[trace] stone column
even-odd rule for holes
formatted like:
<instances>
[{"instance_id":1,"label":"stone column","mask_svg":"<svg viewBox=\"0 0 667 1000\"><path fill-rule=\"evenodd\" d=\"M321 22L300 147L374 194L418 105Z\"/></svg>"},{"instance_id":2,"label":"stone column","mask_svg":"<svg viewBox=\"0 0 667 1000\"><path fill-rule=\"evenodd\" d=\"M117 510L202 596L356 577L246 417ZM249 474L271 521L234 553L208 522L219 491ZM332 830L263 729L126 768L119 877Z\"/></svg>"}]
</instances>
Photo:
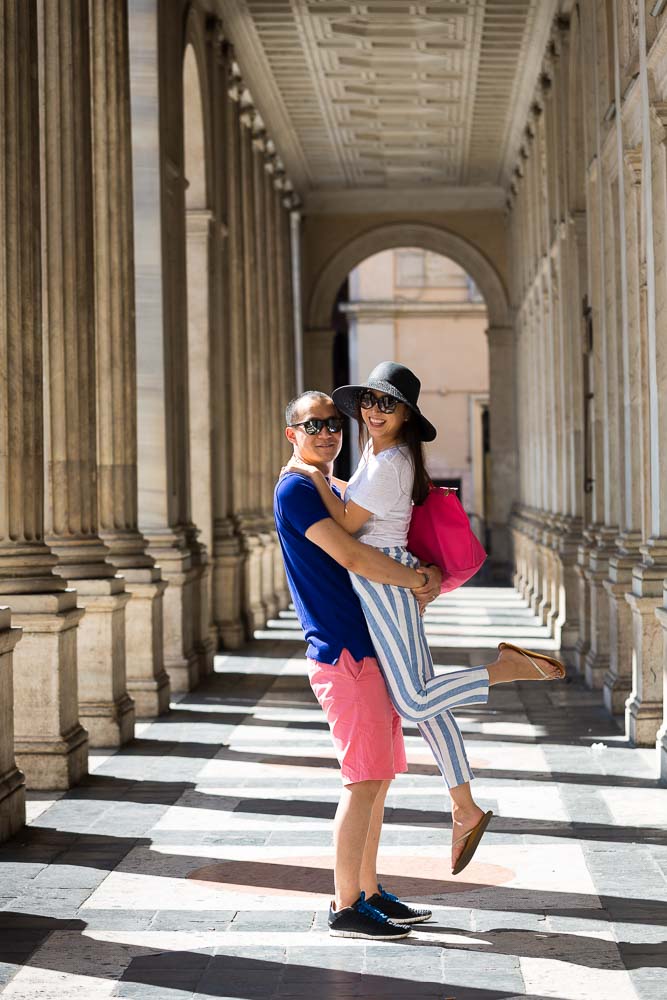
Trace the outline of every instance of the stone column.
<instances>
[{"instance_id":1,"label":"stone column","mask_svg":"<svg viewBox=\"0 0 667 1000\"><path fill-rule=\"evenodd\" d=\"M76 595L54 571L56 560L43 540L44 481L43 476L42 329L40 270L40 190L37 8L35 2L5 1L0 20L0 54L3 70L0 86L0 115L4 135L0 147L0 284L4 292L0 300L0 369L5 375L6 404L0 408L0 437L5 444L0 457L0 477L4 499L0 507L0 592L2 603L11 606L13 623L23 628L24 636L13 655L14 731L17 763L25 773L30 788L65 789L78 781L87 771L88 738L78 716L76 627L84 612L76 607ZM1 761L3 828L8 834L24 820L23 794L8 743L12 735L11 652L19 632L10 632L7 611L0 613Z\"/></svg>"},{"instance_id":2,"label":"stone column","mask_svg":"<svg viewBox=\"0 0 667 1000\"><path fill-rule=\"evenodd\" d=\"M577 574L577 551L582 542L583 457L583 379L581 342L583 331L583 320L581 310L582 289L586 287L586 221L584 212L575 210L570 217L566 232L565 258L567 262L566 277L568 292L565 303L567 310L563 334L566 377L564 386L565 396L563 407L565 419L566 504L559 544L563 591L565 604L565 615L561 633L561 651L568 664L577 665L578 659L576 652L583 613L579 600L579 578Z\"/></svg>"},{"instance_id":3,"label":"stone column","mask_svg":"<svg viewBox=\"0 0 667 1000\"><path fill-rule=\"evenodd\" d=\"M625 281L622 289L624 318L621 328L622 342L623 423L625 445L623 457L624 469L621 503L623 514L620 533L616 541L617 551L609 561L609 579L605 582L610 604L610 665L604 680L604 703L612 714L622 713L633 686L633 628L631 607L626 598L632 583L632 570L640 558L641 532L641 447L637 446L641 438L641 373L639 362L641 355L640 252L641 230L641 151L627 150L621 159L621 231L626 234L621 246Z\"/></svg>"},{"instance_id":4,"label":"stone column","mask_svg":"<svg viewBox=\"0 0 667 1000\"><path fill-rule=\"evenodd\" d=\"M260 346L260 330L258 308L257 256L256 220L258 209L255 198L254 159L251 130L255 117L255 111L247 91L242 100L240 152L243 241L243 285L246 347L245 388L245 445L250 455L245 472L247 483L244 508L237 520L242 539L244 558L243 602L247 631L251 636L254 629L263 627L266 619L262 588L262 568L264 548L262 533L261 491L263 471L258 460L262 430L260 424L261 369L263 365Z\"/></svg>"},{"instance_id":5,"label":"stone column","mask_svg":"<svg viewBox=\"0 0 667 1000\"><path fill-rule=\"evenodd\" d=\"M214 616L222 644L229 649L239 648L246 639L245 624L242 617L243 561L242 543L235 518L245 510L246 466L249 458L243 434L245 399L243 384L245 365L245 319L243 289L243 233L241 213L240 132L239 110L240 82L230 49L223 45L220 49L221 74L220 103L224 107L223 136L224 202L226 207L227 235L222 252L220 282L226 273L224 310L225 324L224 338L214 345L216 369L229 390L226 394L213 394L217 413L215 424L221 446L216 448L215 459L219 463L223 452L228 456L225 468L218 464L216 483L220 506L215 518L213 557L213 598Z\"/></svg>"},{"instance_id":6,"label":"stone column","mask_svg":"<svg viewBox=\"0 0 667 1000\"><path fill-rule=\"evenodd\" d=\"M516 492L517 460L515 402L516 398L514 347L514 330L510 327L496 327L488 328L490 387L489 393L491 468L492 493L490 502L491 556L494 572L500 577L509 576L511 560L509 525L509 519Z\"/></svg>"},{"instance_id":7,"label":"stone column","mask_svg":"<svg viewBox=\"0 0 667 1000\"><path fill-rule=\"evenodd\" d=\"M280 340L280 367L278 387L277 424L278 432L276 457L280 467L288 459L290 450L289 445L284 436L284 412L286 404L296 394L294 368L294 326L291 305L291 277L289 215L282 203L281 190L281 178L275 181L276 188L273 199L275 243L275 266L277 327ZM279 549L275 565L275 588L280 608L286 608L291 600L287 584L282 556Z\"/></svg>"},{"instance_id":8,"label":"stone column","mask_svg":"<svg viewBox=\"0 0 667 1000\"><path fill-rule=\"evenodd\" d=\"M129 57L127 31L127 6L125 0L110 0L105 4L89 0L92 83L92 136L95 246L95 324L97 357L98 507L100 536L109 549L108 560L122 575L131 598L125 609L125 642L127 685L139 717L153 717L169 709L170 688L163 657L163 595L166 585L137 527L136 367L130 113L129 109Z\"/></svg>"},{"instance_id":9,"label":"stone column","mask_svg":"<svg viewBox=\"0 0 667 1000\"><path fill-rule=\"evenodd\" d=\"M89 731L92 746L118 746L134 736L134 704L127 692L125 662L125 606L129 599L122 580L106 557L109 551L98 536L96 445L94 263L91 141L91 109L88 0L74 0L66 5L39 1L40 110L43 136L42 171L44 328L48 503L46 541L58 558L58 572L77 588L79 602L86 612L78 631L79 712Z\"/></svg>"},{"instance_id":10,"label":"stone column","mask_svg":"<svg viewBox=\"0 0 667 1000\"><path fill-rule=\"evenodd\" d=\"M0 116L5 132L0 161L0 286L9 292L0 309L0 371L11 376L23 331L24 309L31 313L34 303L16 298L17 282L20 272L19 255L29 249L34 236L29 227L23 235L21 230L28 218L21 219L21 199L33 200L35 192L22 176L24 166L30 166L30 154L35 152L34 136L21 134L21 114L34 115L34 89L29 78L35 64L34 9L24 4L23 13L15 0L5 5L0 16L0 52L5 77L0 87ZM22 629L11 627L11 613L8 607L0 606L0 843L12 836L25 823L25 778L16 765L14 743L14 696L12 655ZM13 391L8 383L9 404L0 419L1 439L11 445L0 460L0 472L3 485L3 513L0 523L0 591L4 589L8 550L15 523L7 504L13 508L14 518L21 513L16 509L17 489L10 489L10 477L22 486L27 472L30 484L30 470L15 446L20 445L20 428L8 426L13 406L22 408L23 386L15 385ZM29 285L24 290L27 298L31 290ZM13 117L18 105L19 118ZM5 356L5 344L10 349Z\"/></svg>"},{"instance_id":11,"label":"stone column","mask_svg":"<svg viewBox=\"0 0 667 1000\"><path fill-rule=\"evenodd\" d=\"M638 744L648 746L654 743L663 720L662 647L662 630L655 612L662 603L664 580L667 575L667 409L664 398L667 391L667 348L660 328L661 318L667 313L667 282L664 272L666 266L667 202L664 181L667 170L667 103L650 104L650 89L640 31L640 76L642 99L642 187L646 283L641 293L640 318L640 358L642 385L642 427L643 536L646 541L640 548L642 558L632 571L632 592L626 596L633 615L634 654L635 667L632 693L626 705L626 720L631 739Z\"/></svg>"},{"instance_id":12,"label":"stone column","mask_svg":"<svg viewBox=\"0 0 667 1000\"><path fill-rule=\"evenodd\" d=\"M200 635L207 636L211 648L217 645L217 630L212 619L211 570L208 553L212 551L213 539L213 506L212 481L213 465L211 449L212 436L211 417L211 338L210 321L211 289L209 285L209 273L214 253L216 223L209 208L195 207L186 209L186 243L188 314L189 442L190 453L192 520L198 526L202 572L200 583L201 605ZM205 675L212 664L212 658L205 655L201 663Z\"/></svg>"},{"instance_id":13,"label":"stone column","mask_svg":"<svg viewBox=\"0 0 667 1000\"><path fill-rule=\"evenodd\" d=\"M267 253L270 243L269 221L267 215L264 158L266 143L261 119L256 115L253 124L252 182L253 186L256 291L255 302L257 344L262 360L271 356L277 350L272 335L273 318L270 309L269 293L270 271L273 264ZM274 587L274 560L276 553L276 538L271 507L274 453L272 432L263 427L259 430L257 456L260 463L260 473L257 485L259 514L258 525L263 548L261 554L261 594L265 620L276 616L277 608ZM272 422L275 418L271 407L272 391L271 384L277 373L273 366L260 362L258 366L258 397L250 404L262 414L270 413Z\"/></svg>"},{"instance_id":14,"label":"stone column","mask_svg":"<svg viewBox=\"0 0 667 1000\"><path fill-rule=\"evenodd\" d=\"M188 408L185 272L185 232L184 177L178 151L182 154L182 131L174 128L167 134L164 116L160 115L160 103L183 98L181 85L166 93L174 80L170 63L158 59L158 0L142 0L129 6L129 33L132 122L136 322L140 334L137 341L138 480L139 527L148 542L148 552L160 566L168 586L164 596L164 662L174 691L188 691L206 674L212 650L207 649L209 638L201 632L202 611L201 580L205 570L204 559L189 512Z\"/></svg>"}]
</instances>

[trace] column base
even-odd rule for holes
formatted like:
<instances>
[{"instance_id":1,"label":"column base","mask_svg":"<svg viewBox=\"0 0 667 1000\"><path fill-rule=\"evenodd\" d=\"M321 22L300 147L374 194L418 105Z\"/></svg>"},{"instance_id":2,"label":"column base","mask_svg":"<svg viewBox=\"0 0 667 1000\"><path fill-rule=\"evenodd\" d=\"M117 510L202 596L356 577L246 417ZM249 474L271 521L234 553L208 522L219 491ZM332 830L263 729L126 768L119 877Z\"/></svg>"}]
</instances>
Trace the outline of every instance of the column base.
<instances>
[{"instance_id":1,"label":"column base","mask_svg":"<svg viewBox=\"0 0 667 1000\"><path fill-rule=\"evenodd\" d=\"M15 765L0 777L0 843L8 839L20 830L25 823L26 816L25 801L25 776Z\"/></svg>"},{"instance_id":2,"label":"column base","mask_svg":"<svg viewBox=\"0 0 667 1000\"><path fill-rule=\"evenodd\" d=\"M246 642L246 633L242 615L243 556L241 540L237 535L232 519L219 519L215 525L215 532L212 563L213 567L213 613L219 640L225 649L238 649Z\"/></svg>"},{"instance_id":3,"label":"column base","mask_svg":"<svg viewBox=\"0 0 667 1000\"><path fill-rule=\"evenodd\" d=\"M262 598L262 564L264 548L257 518L247 515L238 517L238 529L241 537L243 557L243 606L242 613L245 624L246 637L250 638L255 630L263 628L266 622L266 610Z\"/></svg>"},{"instance_id":4,"label":"column base","mask_svg":"<svg viewBox=\"0 0 667 1000\"><path fill-rule=\"evenodd\" d=\"M612 715L623 714L626 702L632 691L632 614L625 597L631 578L630 568L626 568L617 560L612 559L610 563L611 578L604 581L604 587L609 597L610 655L610 666L604 678L603 693L605 707Z\"/></svg>"},{"instance_id":5,"label":"column base","mask_svg":"<svg viewBox=\"0 0 667 1000\"><path fill-rule=\"evenodd\" d=\"M163 714L169 710L171 688L169 677L164 665L163 626L163 596L168 584L161 577L160 570L156 568L124 569L126 591L131 595L125 611L126 627L126 665L127 689L134 701L136 717L140 719L152 718Z\"/></svg>"},{"instance_id":6,"label":"column base","mask_svg":"<svg viewBox=\"0 0 667 1000\"><path fill-rule=\"evenodd\" d=\"M639 700L634 693L626 704L625 716L626 720L626 731L633 744L640 747L651 747L656 745L660 728L663 721L663 706L662 701L651 701Z\"/></svg>"},{"instance_id":7,"label":"column base","mask_svg":"<svg viewBox=\"0 0 667 1000\"><path fill-rule=\"evenodd\" d=\"M199 682L202 673L201 666L202 652L200 646L201 601L197 591L201 577L201 567L190 545L190 535L193 528L186 527L142 530L149 544L148 552L155 560L167 585L163 600L163 626L164 666L168 675L173 693L184 693L193 689Z\"/></svg>"},{"instance_id":8,"label":"column base","mask_svg":"<svg viewBox=\"0 0 667 1000\"><path fill-rule=\"evenodd\" d=\"M626 708L627 731L632 742L639 746L655 746L658 731L663 721L663 687L662 674L663 652L663 630L656 614L662 603L662 579L665 573L652 566L639 565L633 571L633 592L625 595L632 612L634 662L633 691Z\"/></svg>"},{"instance_id":9,"label":"column base","mask_svg":"<svg viewBox=\"0 0 667 1000\"><path fill-rule=\"evenodd\" d=\"M119 747L134 737L134 704L127 691L125 651L125 609L132 596L126 590L123 577L115 576L110 578L77 580L78 601L86 611L78 630L78 650L79 713L82 724L88 729L90 747Z\"/></svg>"},{"instance_id":10,"label":"column base","mask_svg":"<svg viewBox=\"0 0 667 1000\"><path fill-rule=\"evenodd\" d=\"M658 765L660 780L667 783L667 729L663 725L658 732L656 743L658 758Z\"/></svg>"},{"instance_id":11,"label":"column base","mask_svg":"<svg viewBox=\"0 0 667 1000\"><path fill-rule=\"evenodd\" d=\"M663 630L663 722L657 734L656 745L658 756L658 764L661 781L667 781L667 584L665 580L663 594L663 605L656 610L655 614Z\"/></svg>"},{"instance_id":12,"label":"column base","mask_svg":"<svg viewBox=\"0 0 667 1000\"><path fill-rule=\"evenodd\" d=\"M585 660L584 671L584 675L587 685L594 690L603 690L604 679L609 669L609 656L593 649L589 649Z\"/></svg>"},{"instance_id":13,"label":"column base","mask_svg":"<svg viewBox=\"0 0 667 1000\"><path fill-rule=\"evenodd\" d=\"M53 593L21 595L6 598L13 610L12 621L23 629L23 636L13 655L14 677L14 707L16 763L25 774L27 788L43 790L66 790L81 779L88 771L88 734L79 722L77 660L77 628L84 613L83 608L76 607L76 592L69 589Z\"/></svg>"},{"instance_id":14,"label":"column base","mask_svg":"<svg viewBox=\"0 0 667 1000\"><path fill-rule=\"evenodd\" d=\"M14 726L13 654L16 644L21 639L21 629L11 627L11 614L9 608L0 607L0 842L6 840L19 830L25 822L25 777L15 763Z\"/></svg>"},{"instance_id":15,"label":"column base","mask_svg":"<svg viewBox=\"0 0 667 1000\"><path fill-rule=\"evenodd\" d=\"M88 733L78 722L71 730L58 739L29 739L17 738L15 742L17 766L26 774L26 786L33 790L66 790L77 784L88 772Z\"/></svg>"},{"instance_id":16,"label":"column base","mask_svg":"<svg viewBox=\"0 0 667 1000\"><path fill-rule=\"evenodd\" d=\"M91 747L117 747L123 745L134 738L135 714L135 706L133 698L128 693L113 701L102 700L95 702L88 701L80 703L80 713L81 721L88 731Z\"/></svg>"},{"instance_id":17,"label":"column base","mask_svg":"<svg viewBox=\"0 0 667 1000\"><path fill-rule=\"evenodd\" d=\"M217 644L217 629L211 619L213 611L211 599L211 566L205 546L196 541L192 547L192 558L193 568L196 572L193 581L193 589L198 610L198 627L195 634L195 650L199 658L199 675L197 679L197 684L201 684L213 671L213 660Z\"/></svg>"},{"instance_id":18,"label":"column base","mask_svg":"<svg viewBox=\"0 0 667 1000\"><path fill-rule=\"evenodd\" d=\"M261 555L261 590L265 621L276 617L278 610L278 604L274 586L275 573L274 562L276 555L276 541L271 531L264 528L260 536L263 548Z\"/></svg>"}]
</instances>

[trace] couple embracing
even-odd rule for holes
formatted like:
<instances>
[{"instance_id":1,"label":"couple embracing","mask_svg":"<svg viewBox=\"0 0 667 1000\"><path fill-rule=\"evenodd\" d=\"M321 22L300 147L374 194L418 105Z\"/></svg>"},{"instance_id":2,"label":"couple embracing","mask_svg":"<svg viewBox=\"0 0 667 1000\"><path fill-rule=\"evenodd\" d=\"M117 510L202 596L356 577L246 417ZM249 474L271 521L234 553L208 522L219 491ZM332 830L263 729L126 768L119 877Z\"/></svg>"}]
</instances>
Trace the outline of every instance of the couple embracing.
<instances>
[{"instance_id":1,"label":"couple embracing","mask_svg":"<svg viewBox=\"0 0 667 1000\"><path fill-rule=\"evenodd\" d=\"M310 684L326 716L341 769L343 787L334 822L334 897L329 910L330 935L384 940L408 936L412 924L430 919L430 911L409 906L377 883L377 856L387 791L396 774L407 770L401 718L416 724L430 748L449 791L452 803L452 874L457 875L469 864L492 815L475 804L469 783L473 777L453 708L487 702L489 685L517 680L554 680L564 676L564 666L553 658L501 642L494 662L436 677L423 627L422 610L440 593L442 570L436 565L424 566L405 548L413 505L424 503L430 487L422 443L436 438L436 430L418 408L420 381L412 371L392 361L378 364L363 385L338 387L331 396L309 389L287 405L285 433L294 451L275 488L274 511L291 596L306 639ZM359 464L348 484L333 476L333 464L342 447L342 413L358 420L363 449Z\"/></svg>"}]
</instances>

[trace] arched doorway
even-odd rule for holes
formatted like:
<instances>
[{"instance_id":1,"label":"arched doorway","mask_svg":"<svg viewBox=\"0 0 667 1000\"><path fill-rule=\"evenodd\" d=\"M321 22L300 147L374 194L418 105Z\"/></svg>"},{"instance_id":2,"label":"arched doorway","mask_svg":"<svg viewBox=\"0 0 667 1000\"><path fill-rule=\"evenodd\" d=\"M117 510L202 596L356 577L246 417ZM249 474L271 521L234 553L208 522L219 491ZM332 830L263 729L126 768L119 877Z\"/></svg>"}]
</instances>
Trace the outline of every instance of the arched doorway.
<instances>
[{"instance_id":1,"label":"arched doorway","mask_svg":"<svg viewBox=\"0 0 667 1000\"><path fill-rule=\"evenodd\" d=\"M468 274L449 258L413 246L386 250L367 258L354 268L339 292L334 318L334 382L360 383L379 362L390 358L413 369L422 382L420 406L439 431L437 439L425 447L429 471L436 484L456 489L481 541L486 544L487 483L485 418L488 411L488 379L487 310L481 294ZM337 474L346 479L360 457L354 421L344 442L348 445L349 463L337 462Z\"/></svg>"},{"instance_id":2,"label":"arched doorway","mask_svg":"<svg viewBox=\"0 0 667 1000\"><path fill-rule=\"evenodd\" d=\"M510 312L506 290L495 268L480 250L466 239L439 227L423 224L394 223L375 227L354 238L334 253L315 280L306 311L307 320L304 335L304 365L306 386L331 391L334 379L333 369L335 324L334 308L341 286L362 261L388 250L411 248L448 258L472 279L486 307L489 361L488 418L480 414L481 447L485 441L489 452L485 474L487 489L485 511L488 530L486 540L490 551L493 577L503 583L509 579L511 561L509 519L515 497L518 457L516 444L514 332L510 324Z\"/></svg>"}]
</instances>

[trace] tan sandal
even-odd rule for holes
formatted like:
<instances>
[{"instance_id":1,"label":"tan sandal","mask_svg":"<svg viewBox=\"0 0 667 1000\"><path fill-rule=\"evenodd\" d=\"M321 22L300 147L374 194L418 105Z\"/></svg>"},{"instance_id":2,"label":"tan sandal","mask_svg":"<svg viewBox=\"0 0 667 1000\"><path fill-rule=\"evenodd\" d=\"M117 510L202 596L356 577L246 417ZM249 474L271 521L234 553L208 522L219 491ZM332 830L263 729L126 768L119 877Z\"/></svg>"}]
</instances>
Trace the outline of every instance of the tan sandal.
<instances>
[{"instance_id":1,"label":"tan sandal","mask_svg":"<svg viewBox=\"0 0 667 1000\"><path fill-rule=\"evenodd\" d=\"M466 845L457 860L452 872L453 875L458 875L469 863L472 859L484 833L486 830L494 813L489 809L472 829L460 837L452 844L452 848L466 840Z\"/></svg>"},{"instance_id":2,"label":"tan sandal","mask_svg":"<svg viewBox=\"0 0 667 1000\"><path fill-rule=\"evenodd\" d=\"M498 650L507 649L513 650L520 653L526 657L544 680L563 679L566 675L566 667L562 662L555 658L543 653L528 650L513 644L505 642L501 642L498 647ZM545 660L558 668L558 673L554 676L545 673L536 662L534 658Z\"/></svg>"}]
</instances>

